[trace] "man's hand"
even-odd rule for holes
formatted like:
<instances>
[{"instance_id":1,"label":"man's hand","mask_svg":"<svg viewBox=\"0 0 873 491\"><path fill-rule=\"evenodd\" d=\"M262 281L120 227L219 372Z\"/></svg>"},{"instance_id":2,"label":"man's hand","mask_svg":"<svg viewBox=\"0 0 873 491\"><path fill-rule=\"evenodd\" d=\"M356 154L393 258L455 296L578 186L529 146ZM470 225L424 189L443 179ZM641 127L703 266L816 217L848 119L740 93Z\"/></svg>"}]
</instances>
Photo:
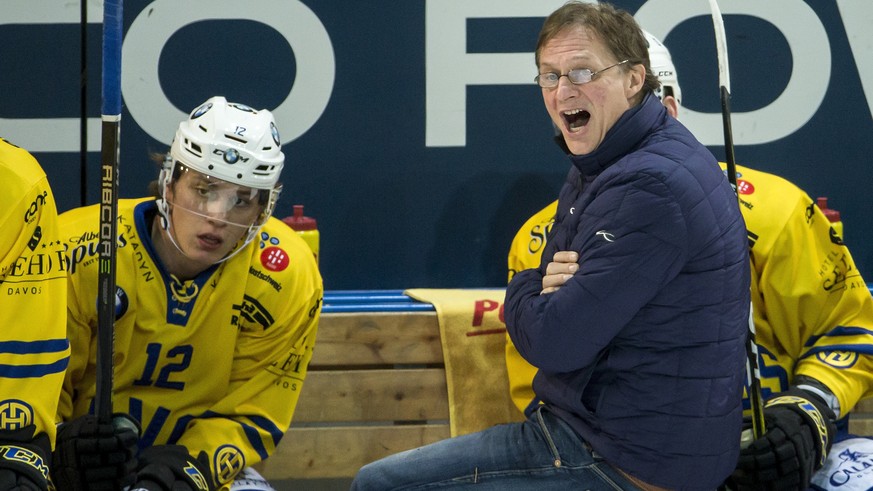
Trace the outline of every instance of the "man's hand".
<instances>
[{"instance_id":1,"label":"man's hand","mask_svg":"<svg viewBox=\"0 0 873 491\"><path fill-rule=\"evenodd\" d=\"M732 487L739 490L806 490L814 472L823 466L832 444L836 431L833 412L818 396L798 388L792 388L771 398L766 404L764 410L766 433L741 451L737 467L731 478Z\"/></svg>"},{"instance_id":2,"label":"man's hand","mask_svg":"<svg viewBox=\"0 0 873 491\"><path fill-rule=\"evenodd\" d=\"M540 294L553 293L562 287L565 283L571 279L579 267L578 263L579 257L578 253L574 251L561 251L554 254L553 261L548 264L546 270L546 274L542 280L543 289Z\"/></svg>"},{"instance_id":3,"label":"man's hand","mask_svg":"<svg viewBox=\"0 0 873 491\"><path fill-rule=\"evenodd\" d=\"M205 453L201 452L200 457L196 459L190 455L187 448L181 445L157 445L145 449L140 456L139 468L137 469L135 484L131 487L131 491L213 491L215 488Z\"/></svg>"},{"instance_id":4,"label":"man's hand","mask_svg":"<svg viewBox=\"0 0 873 491\"><path fill-rule=\"evenodd\" d=\"M139 433L139 425L131 418L124 414L115 414L111 423L99 423L95 415L86 415L62 424L58 428L56 445L52 465L52 478L59 491L101 490L114 491L122 489L133 481L133 472L136 467L136 456Z\"/></svg>"},{"instance_id":5,"label":"man's hand","mask_svg":"<svg viewBox=\"0 0 873 491\"><path fill-rule=\"evenodd\" d=\"M0 431L0 489L14 491L45 491L48 487L49 463L46 459L50 454L50 444L48 436L44 433L32 436L36 429L35 425L30 425L18 430L8 430Z\"/></svg>"}]
</instances>

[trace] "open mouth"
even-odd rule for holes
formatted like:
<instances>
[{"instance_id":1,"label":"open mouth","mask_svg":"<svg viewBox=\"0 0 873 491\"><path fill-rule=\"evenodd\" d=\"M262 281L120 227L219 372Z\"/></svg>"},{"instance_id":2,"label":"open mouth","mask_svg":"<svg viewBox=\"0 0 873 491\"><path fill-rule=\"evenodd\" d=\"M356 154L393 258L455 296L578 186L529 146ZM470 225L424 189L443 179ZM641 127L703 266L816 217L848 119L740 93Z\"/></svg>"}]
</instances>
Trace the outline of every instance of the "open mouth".
<instances>
[{"instance_id":1,"label":"open mouth","mask_svg":"<svg viewBox=\"0 0 873 491\"><path fill-rule=\"evenodd\" d=\"M221 246L223 241L219 236L211 234L202 234L197 236L202 246L203 246L207 249L216 249Z\"/></svg>"},{"instance_id":2,"label":"open mouth","mask_svg":"<svg viewBox=\"0 0 873 491\"><path fill-rule=\"evenodd\" d=\"M575 109L561 113L570 132L576 131L587 125L590 119L590 112L580 109Z\"/></svg>"}]
</instances>

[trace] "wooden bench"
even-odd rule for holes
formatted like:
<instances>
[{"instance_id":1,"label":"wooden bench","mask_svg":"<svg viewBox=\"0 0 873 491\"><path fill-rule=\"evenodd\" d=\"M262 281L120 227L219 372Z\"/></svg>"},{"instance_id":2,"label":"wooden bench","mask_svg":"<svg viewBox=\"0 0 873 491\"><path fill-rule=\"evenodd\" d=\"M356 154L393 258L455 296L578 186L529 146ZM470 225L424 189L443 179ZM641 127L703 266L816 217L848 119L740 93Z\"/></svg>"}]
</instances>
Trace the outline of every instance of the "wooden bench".
<instances>
[{"instance_id":1,"label":"wooden bench","mask_svg":"<svg viewBox=\"0 0 873 491\"><path fill-rule=\"evenodd\" d=\"M873 397L860 401L860 402L852 413L849 424L849 430L851 434L873 436Z\"/></svg>"},{"instance_id":2,"label":"wooden bench","mask_svg":"<svg viewBox=\"0 0 873 491\"><path fill-rule=\"evenodd\" d=\"M394 453L450 437L447 385L437 317L433 306L412 301L398 293L397 300L368 304L366 313L351 305L331 304L327 294L320 323L317 344L292 425L274 455L259 467L268 479L314 479L351 477L365 464Z\"/></svg>"},{"instance_id":3,"label":"wooden bench","mask_svg":"<svg viewBox=\"0 0 873 491\"><path fill-rule=\"evenodd\" d=\"M342 295L327 292L315 352L292 425L274 455L257 468L270 480L350 479L365 464L391 454L450 437L447 385L437 316L432 306L415 302L398 292L374 292L378 300L356 304ZM861 435L873 435L873 398L859 403L850 422L850 432ZM341 484L332 489L344 489Z\"/></svg>"}]
</instances>

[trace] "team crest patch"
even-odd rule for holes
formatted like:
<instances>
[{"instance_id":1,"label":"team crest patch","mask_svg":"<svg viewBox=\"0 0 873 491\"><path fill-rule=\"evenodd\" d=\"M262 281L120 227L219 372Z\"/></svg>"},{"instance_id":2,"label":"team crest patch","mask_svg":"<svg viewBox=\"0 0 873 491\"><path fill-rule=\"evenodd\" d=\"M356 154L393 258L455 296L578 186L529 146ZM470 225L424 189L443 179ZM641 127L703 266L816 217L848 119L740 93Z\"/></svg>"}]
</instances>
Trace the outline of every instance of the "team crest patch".
<instances>
[{"instance_id":1,"label":"team crest patch","mask_svg":"<svg viewBox=\"0 0 873 491\"><path fill-rule=\"evenodd\" d=\"M14 431L25 427L33 423L34 417L33 410L31 406L25 402L17 399L7 399L0 402L0 429L5 430Z\"/></svg>"},{"instance_id":2,"label":"team crest patch","mask_svg":"<svg viewBox=\"0 0 873 491\"><path fill-rule=\"evenodd\" d=\"M231 445L223 445L217 449L214 455L213 467L220 483L227 483L236 477L245 467L245 457L238 447Z\"/></svg>"},{"instance_id":3,"label":"team crest patch","mask_svg":"<svg viewBox=\"0 0 873 491\"><path fill-rule=\"evenodd\" d=\"M753 184L748 181L740 178L737 182L737 191L739 194L746 195L752 194L755 192L755 188Z\"/></svg>"},{"instance_id":4,"label":"team crest patch","mask_svg":"<svg viewBox=\"0 0 873 491\"><path fill-rule=\"evenodd\" d=\"M859 359L859 354L854 352L842 351L835 351L833 352L821 352L816 354L817 359L835 368L843 369L852 367Z\"/></svg>"}]
</instances>

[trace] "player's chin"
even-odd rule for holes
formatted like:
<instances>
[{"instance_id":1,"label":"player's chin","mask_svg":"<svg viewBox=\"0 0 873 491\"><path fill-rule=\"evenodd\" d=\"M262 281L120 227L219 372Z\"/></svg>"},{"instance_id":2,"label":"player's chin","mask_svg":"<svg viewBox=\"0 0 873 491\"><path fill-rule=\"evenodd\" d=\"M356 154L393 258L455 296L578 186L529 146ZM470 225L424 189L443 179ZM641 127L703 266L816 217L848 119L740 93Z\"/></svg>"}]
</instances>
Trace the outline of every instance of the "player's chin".
<instances>
[{"instance_id":1,"label":"player's chin","mask_svg":"<svg viewBox=\"0 0 873 491\"><path fill-rule=\"evenodd\" d=\"M190 261L206 268L220 261L230 253L231 246L213 247L204 248L199 246L192 247L186 250L186 255Z\"/></svg>"}]
</instances>

